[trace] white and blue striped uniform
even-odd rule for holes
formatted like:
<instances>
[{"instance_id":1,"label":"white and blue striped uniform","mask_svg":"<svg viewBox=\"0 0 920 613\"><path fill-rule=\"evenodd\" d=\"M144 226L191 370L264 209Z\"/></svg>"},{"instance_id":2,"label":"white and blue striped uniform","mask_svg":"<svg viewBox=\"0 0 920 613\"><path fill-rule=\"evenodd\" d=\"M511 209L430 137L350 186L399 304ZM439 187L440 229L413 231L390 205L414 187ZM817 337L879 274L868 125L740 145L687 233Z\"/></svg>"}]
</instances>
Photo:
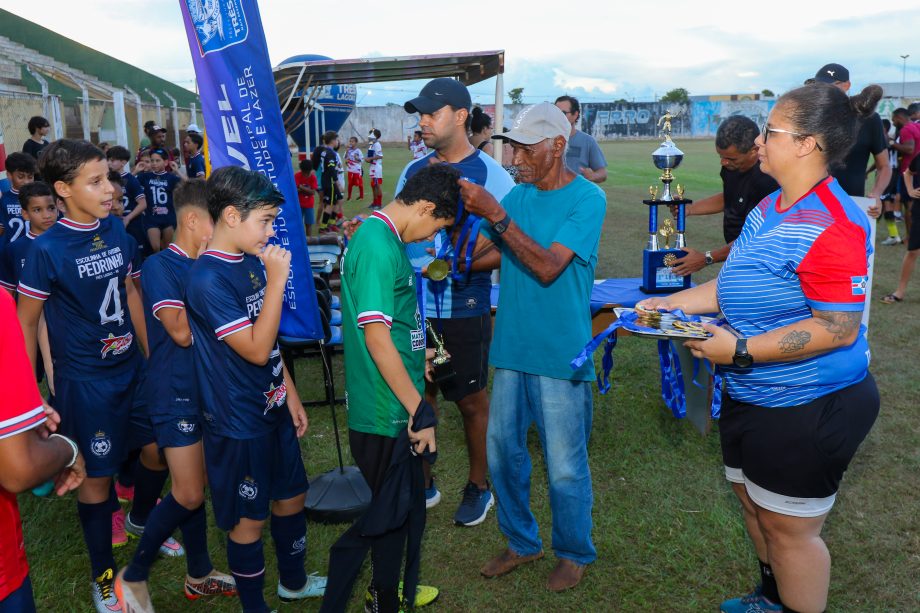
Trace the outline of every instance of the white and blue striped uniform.
<instances>
[{"instance_id":1,"label":"white and blue striped uniform","mask_svg":"<svg viewBox=\"0 0 920 613\"><path fill-rule=\"evenodd\" d=\"M833 178L821 182L786 211L779 211L781 191L775 192L763 200L749 215L717 280L717 293L719 304L729 323L745 337L751 337L812 317L812 309L824 311L863 311L867 284L868 256L871 252L869 220ZM852 345L798 361L777 363L756 363L750 370L724 366L724 376L728 392L735 401L770 407L780 407L800 405L861 381L866 375L870 357L865 327L861 327L857 340Z\"/></svg>"}]
</instances>

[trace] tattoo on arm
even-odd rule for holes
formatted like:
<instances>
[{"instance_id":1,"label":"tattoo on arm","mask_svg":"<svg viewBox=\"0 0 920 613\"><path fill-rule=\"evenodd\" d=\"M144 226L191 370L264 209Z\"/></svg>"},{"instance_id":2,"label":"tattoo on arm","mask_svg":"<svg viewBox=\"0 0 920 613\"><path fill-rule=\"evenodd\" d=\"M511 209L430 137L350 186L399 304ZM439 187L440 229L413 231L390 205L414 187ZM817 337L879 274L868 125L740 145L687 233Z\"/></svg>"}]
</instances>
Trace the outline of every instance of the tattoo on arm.
<instances>
[{"instance_id":1,"label":"tattoo on arm","mask_svg":"<svg viewBox=\"0 0 920 613\"><path fill-rule=\"evenodd\" d=\"M817 324L827 329L828 332L834 335L834 341L838 342L850 336L859 329L862 318L862 311L846 311L842 312L834 311L813 311L814 318Z\"/></svg>"},{"instance_id":2,"label":"tattoo on arm","mask_svg":"<svg viewBox=\"0 0 920 613\"><path fill-rule=\"evenodd\" d=\"M811 335L808 331L792 330L780 339L779 346L781 353L796 353L802 351L811 339Z\"/></svg>"}]
</instances>

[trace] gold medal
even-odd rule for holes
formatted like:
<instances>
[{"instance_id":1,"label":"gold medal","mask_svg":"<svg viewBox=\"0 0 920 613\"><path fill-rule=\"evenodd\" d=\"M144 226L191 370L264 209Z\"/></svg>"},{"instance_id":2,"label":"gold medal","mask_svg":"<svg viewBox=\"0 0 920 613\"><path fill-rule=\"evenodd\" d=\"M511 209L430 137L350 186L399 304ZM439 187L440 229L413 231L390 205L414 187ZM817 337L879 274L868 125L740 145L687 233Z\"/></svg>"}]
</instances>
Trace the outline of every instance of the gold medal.
<instances>
[{"instance_id":1,"label":"gold medal","mask_svg":"<svg viewBox=\"0 0 920 613\"><path fill-rule=\"evenodd\" d=\"M435 259L427 266L427 274L428 278L434 281L441 281L447 278L450 271L449 263L442 259Z\"/></svg>"}]
</instances>

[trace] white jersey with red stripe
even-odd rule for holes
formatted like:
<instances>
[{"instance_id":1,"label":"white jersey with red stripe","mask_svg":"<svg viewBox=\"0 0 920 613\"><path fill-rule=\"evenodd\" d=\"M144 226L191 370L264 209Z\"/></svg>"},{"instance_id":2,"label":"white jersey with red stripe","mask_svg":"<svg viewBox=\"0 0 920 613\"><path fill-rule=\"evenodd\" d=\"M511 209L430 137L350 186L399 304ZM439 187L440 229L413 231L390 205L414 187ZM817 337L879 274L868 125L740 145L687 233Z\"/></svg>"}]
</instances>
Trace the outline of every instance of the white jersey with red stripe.
<instances>
[{"instance_id":1,"label":"white jersey with red stripe","mask_svg":"<svg viewBox=\"0 0 920 613\"><path fill-rule=\"evenodd\" d=\"M360 149L356 147L347 149L345 157L348 173L362 174L362 165L364 160L364 156Z\"/></svg>"}]
</instances>

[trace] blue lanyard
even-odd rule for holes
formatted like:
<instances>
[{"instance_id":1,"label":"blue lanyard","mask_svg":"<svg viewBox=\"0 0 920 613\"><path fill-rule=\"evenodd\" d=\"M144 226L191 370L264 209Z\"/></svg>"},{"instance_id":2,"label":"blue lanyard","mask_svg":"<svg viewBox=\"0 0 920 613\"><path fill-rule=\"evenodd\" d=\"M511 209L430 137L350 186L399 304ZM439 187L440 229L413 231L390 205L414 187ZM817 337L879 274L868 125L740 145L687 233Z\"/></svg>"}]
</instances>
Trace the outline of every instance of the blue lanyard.
<instances>
[{"instance_id":1,"label":"blue lanyard","mask_svg":"<svg viewBox=\"0 0 920 613\"><path fill-rule=\"evenodd\" d=\"M421 326L423 337L427 342L427 331L424 323L426 310L424 286L424 279L420 269L414 270L417 299L417 306L421 321Z\"/></svg>"}]
</instances>

